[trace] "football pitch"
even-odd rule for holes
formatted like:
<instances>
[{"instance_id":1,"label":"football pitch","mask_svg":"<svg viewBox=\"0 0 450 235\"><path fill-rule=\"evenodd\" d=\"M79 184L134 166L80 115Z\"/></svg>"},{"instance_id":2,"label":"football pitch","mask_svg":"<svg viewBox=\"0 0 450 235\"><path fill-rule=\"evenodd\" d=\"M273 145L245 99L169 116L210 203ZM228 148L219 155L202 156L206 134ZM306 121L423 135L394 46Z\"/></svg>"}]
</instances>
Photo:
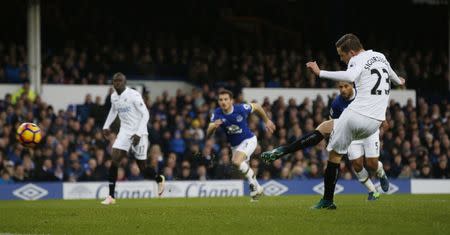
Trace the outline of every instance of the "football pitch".
<instances>
[{"instance_id":1,"label":"football pitch","mask_svg":"<svg viewBox=\"0 0 450 235\"><path fill-rule=\"evenodd\" d=\"M310 234L450 234L450 195L383 195L379 201L368 202L365 195L336 195L337 210L311 210L310 207L319 200L320 196L295 196L263 197L258 203L250 203L248 197L226 198L140 199L118 199L117 204L110 206L101 205L99 200L65 200L25 201L0 201L0 234L148 234Z\"/></svg>"}]
</instances>

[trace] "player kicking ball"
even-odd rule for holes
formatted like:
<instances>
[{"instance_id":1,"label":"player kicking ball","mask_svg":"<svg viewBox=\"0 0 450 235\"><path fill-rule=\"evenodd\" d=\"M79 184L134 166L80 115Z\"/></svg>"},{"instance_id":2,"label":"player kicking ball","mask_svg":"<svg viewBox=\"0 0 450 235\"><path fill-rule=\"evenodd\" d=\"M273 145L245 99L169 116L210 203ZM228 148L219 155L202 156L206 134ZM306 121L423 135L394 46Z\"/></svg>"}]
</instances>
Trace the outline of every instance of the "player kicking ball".
<instances>
[{"instance_id":1,"label":"player kicking ball","mask_svg":"<svg viewBox=\"0 0 450 235\"><path fill-rule=\"evenodd\" d=\"M380 195L370 178L369 173L364 167L364 155L366 158L366 162L367 168L379 178L381 186L384 192L389 191L389 182L383 168L383 164L378 161L379 155L379 131L376 131L373 135L363 140L358 140L352 141L347 154L353 169L358 179L367 189L369 193L368 198L370 201L379 199ZM314 145L320 142L327 134L325 133L331 133L332 128L331 121L326 121L318 127L315 133L304 136L298 140L287 146L282 146L270 151L262 153L261 157L267 164L285 155ZM354 100L356 93L351 83L347 82L339 82L338 85L340 94L335 99L332 103L330 113L330 119L338 119L346 107Z\"/></svg>"},{"instance_id":2,"label":"player kicking ball","mask_svg":"<svg viewBox=\"0 0 450 235\"><path fill-rule=\"evenodd\" d=\"M367 168L379 178L382 189L386 193L389 189L389 182L383 168L383 164L378 160L380 151L379 130L377 130L374 134L362 140L356 140L352 141L348 149L347 156L358 179L367 189L369 193L368 198L369 201L378 199L380 195L370 178L370 175L364 166L364 157L365 155ZM339 82L338 86L340 93L335 99L331 105L330 116L333 119L338 119L342 113L355 98L356 94L352 84L348 82Z\"/></svg>"},{"instance_id":3,"label":"player kicking ball","mask_svg":"<svg viewBox=\"0 0 450 235\"><path fill-rule=\"evenodd\" d=\"M103 128L103 134L108 140L111 132L110 127L118 114L120 121L120 129L112 147L112 163L109 172L109 194L101 203L105 205L115 204L116 202L114 193L117 179L118 169L120 159L127 157L130 149L135 156L140 171L143 172L146 167L147 151L149 143L148 138L147 124L149 120L149 113L140 93L126 86L126 78L124 74L120 73L116 73L113 77L113 87L115 91L111 96L111 107ZM161 195L164 190L164 176L160 175L155 177L158 184L158 194Z\"/></svg>"},{"instance_id":4,"label":"player kicking ball","mask_svg":"<svg viewBox=\"0 0 450 235\"><path fill-rule=\"evenodd\" d=\"M216 129L220 127L225 131L228 141L232 147L232 162L248 180L250 189L251 202L258 201L262 195L264 190L262 186L260 186L257 180L254 171L250 168L248 163L250 158L257 146L257 138L251 131L248 126L247 120L250 114L254 112L262 118L266 126L266 130L272 133L276 128L263 109L260 105L255 103L243 104L233 104L233 95L231 91L225 90L221 90L219 93L218 103L220 107L215 109L215 110L211 117L211 122L208 127L207 132L207 138L210 138L214 134Z\"/></svg>"},{"instance_id":5,"label":"player kicking ball","mask_svg":"<svg viewBox=\"0 0 450 235\"><path fill-rule=\"evenodd\" d=\"M298 141L298 145L290 147L297 148L309 143L319 142L323 135L330 135L330 140L327 149L329 152L329 159L325 171L324 180L325 190L323 198L312 208L319 209L336 209L334 202L334 192L337 179L340 162L343 154L346 154L350 145L353 140L360 140L370 137L378 131L381 124L384 120L389 98L391 81L398 85L403 85L405 81L397 76L383 54L370 50L365 50L357 37L352 34L346 34L339 39L336 44L337 51L342 61L348 64L347 71L325 71L320 69L316 62L308 62L306 66L318 77L338 81L354 82L355 86L356 97L342 113L338 119L334 120L330 120L321 124L316 131L308 135L306 139ZM332 125L332 131L330 132L329 125Z\"/></svg>"}]
</instances>

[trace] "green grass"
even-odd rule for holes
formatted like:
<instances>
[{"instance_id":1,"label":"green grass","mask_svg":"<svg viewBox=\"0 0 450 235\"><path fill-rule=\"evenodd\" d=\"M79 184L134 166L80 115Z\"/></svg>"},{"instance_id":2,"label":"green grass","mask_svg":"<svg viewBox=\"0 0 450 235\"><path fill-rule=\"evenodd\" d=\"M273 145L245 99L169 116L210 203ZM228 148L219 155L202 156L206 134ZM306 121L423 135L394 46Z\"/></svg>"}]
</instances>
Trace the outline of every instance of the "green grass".
<instances>
[{"instance_id":1,"label":"green grass","mask_svg":"<svg viewBox=\"0 0 450 235\"><path fill-rule=\"evenodd\" d=\"M264 197L257 203L250 203L248 197L230 198L151 199L119 200L116 205L104 206L95 200L85 200L9 201L0 201L0 233L57 234L216 234L348 234L450 234L450 195L382 195L381 201L365 202L365 195L337 195L335 200L338 207L337 211L312 210L308 208L319 200L320 196L298 196Z\"/></svg>"}]
</instances>

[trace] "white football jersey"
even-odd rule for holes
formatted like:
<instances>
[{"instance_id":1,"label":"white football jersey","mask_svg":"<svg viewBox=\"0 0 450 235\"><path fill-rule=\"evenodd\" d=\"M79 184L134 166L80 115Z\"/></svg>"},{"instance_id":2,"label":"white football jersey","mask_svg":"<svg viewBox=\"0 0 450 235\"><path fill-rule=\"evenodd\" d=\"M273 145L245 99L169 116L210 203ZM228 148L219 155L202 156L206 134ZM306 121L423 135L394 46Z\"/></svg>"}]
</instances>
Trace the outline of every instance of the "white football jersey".
<instances>
[{"instance_id":1,"label":"white football jersey","mask_svg":"<svg viewBox=\"0 0 450 235\"><path fill-rule=\"evenodd\" d=\"M390 80L398 84L401 82L382 53L376 52L371 50L367 50L359 53L359 54L351 58L346 71L331 72L327 71L320 71L320 77L328 78L333 80L354 82L356 92L356 96L353 102L347 107L350 109L362 115L376 119L381 121L385 120L385 114L389 99L390 91Z\"/></svg>"},{"instance_id":2,"label":"white football jersey","mask_svg":"<svg viewBox=\"0 0 450 235\"><path fill-rule=\"evenodd\" d=\"M361 73L354 82L355 83L356 95L355 100L347 107L358 113L379 120L385 120L386 110L388 104L390 93L390 80L389 78L392 70L388 62L383 54L371 50L367 50L351 58L348 65L349 68L355 66Z\"/></svg>"},{"instance_id":3,"label":"white football jersey","mask_svg":"<svg viewBox=\"0 0 450 235\"><path fill-rule=\"evenodd\" d=\"M118 114L120 121L120 128L119 132L127 133L132 135L136 134L140 136L144 135L148 135L147 125L149 118L149 112L144 102L140 93L135 90L131 89L127 87L119 96L115 91L111 96L111 108L106 121L105 122L103 129L108 129Z\"/></svg>"}]
</instances>

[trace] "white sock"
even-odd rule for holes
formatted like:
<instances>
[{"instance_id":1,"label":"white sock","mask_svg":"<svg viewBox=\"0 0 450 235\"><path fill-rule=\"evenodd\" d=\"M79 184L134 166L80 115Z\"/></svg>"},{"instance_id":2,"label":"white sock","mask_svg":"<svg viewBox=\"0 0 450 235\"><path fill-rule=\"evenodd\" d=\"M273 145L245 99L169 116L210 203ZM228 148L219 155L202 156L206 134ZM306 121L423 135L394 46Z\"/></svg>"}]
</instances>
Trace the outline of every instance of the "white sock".
<instances>
[{"instance_id":1,"label":"white sock","mask_svg":"<svg viewBox=\"0 0 450 235\"><path fill-rule=\"evenodd\" d=\"M385 172L383 168L383 164L379 161L378 162L378 167L376 171L376 174L378 178L382 178L385 174Z\"/></svg>"},{"instance_id":2,"label":"white sock","mask_svg":"<svg viewBox=\"0 0 450 235\"><path fill-rule=\"evenodd\" d=\"M250 184L255 184L253 185L257 186L259 185L256 179L256 177L254 177L254 172L245 161L240 164L239 169L246 177L248 180Z\"/></svg>"},{"instance_id":3,"label":"white sock","mask_svg":"<svg viewBox=\"0 0 450 235\"><path fill-rule=\"evenodd\" d=\"M359 181L367 188L369 192L374 192L376 191L375 187L373 183L369 177L369 173L368 172L364 167L361 172L356 172L355 170L355 173Z\"/></svg>"}]
</instances>

